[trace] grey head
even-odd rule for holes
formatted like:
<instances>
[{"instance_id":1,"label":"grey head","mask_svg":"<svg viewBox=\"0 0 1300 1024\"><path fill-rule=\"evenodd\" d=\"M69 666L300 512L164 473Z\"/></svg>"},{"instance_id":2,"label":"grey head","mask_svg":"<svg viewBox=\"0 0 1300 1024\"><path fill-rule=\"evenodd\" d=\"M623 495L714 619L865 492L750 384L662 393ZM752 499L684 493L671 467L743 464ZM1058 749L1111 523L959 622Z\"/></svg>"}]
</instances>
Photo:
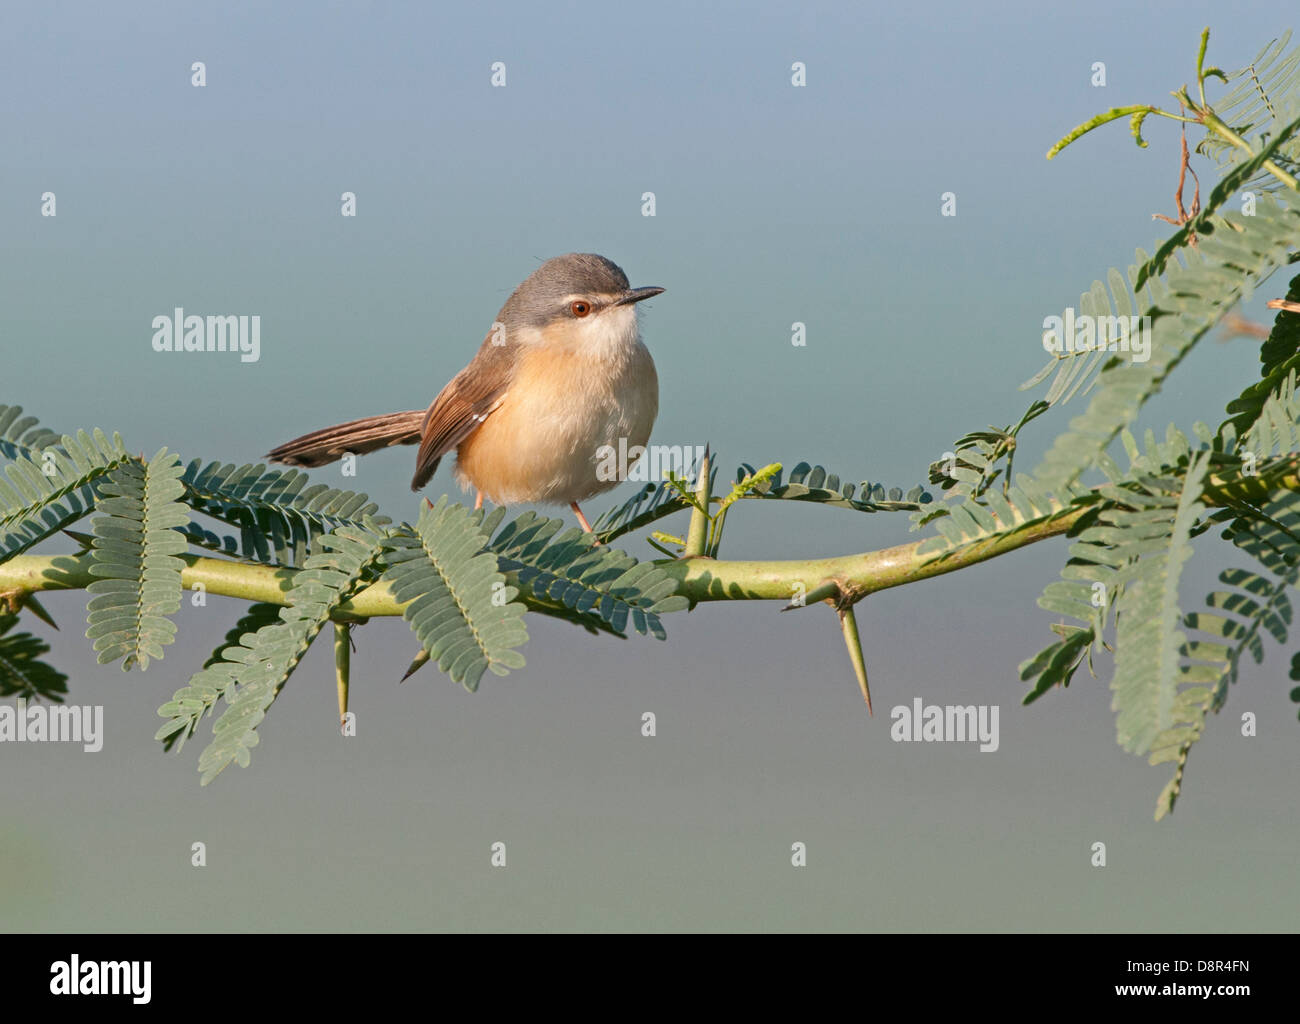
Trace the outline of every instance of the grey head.
<instances>
[{"instance_id":1,"label":"grey head","mask_svg":"<svg viewBox=\"0 0 1300 1024\"><path fill-rule=\"evenodd\" d=\"M500 311L497 319L510 330L519 327L542 328L561 320L580 320L590 317L598 317L609 310L639 302L665 291L660 287L631 288L623 270L609 259L595 254L571 253L547 260L519 285Z\"/></svg>"}]
</instances>

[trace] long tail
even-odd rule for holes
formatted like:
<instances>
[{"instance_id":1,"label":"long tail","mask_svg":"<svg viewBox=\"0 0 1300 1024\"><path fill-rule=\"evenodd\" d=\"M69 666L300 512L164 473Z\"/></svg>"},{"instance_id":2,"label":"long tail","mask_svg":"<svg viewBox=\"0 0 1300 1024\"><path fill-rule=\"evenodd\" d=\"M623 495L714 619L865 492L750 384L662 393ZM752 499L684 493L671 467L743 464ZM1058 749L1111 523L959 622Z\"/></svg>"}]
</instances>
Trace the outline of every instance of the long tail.
<instances>
[{"instance_id":1,"label":"long tail","mask_svg":"<svg viewBox=\"0 0 1300 1024\"><path fill-rule=\"evenodd\" d=\"M312 432L278 446L265 456L270 460L290 465L312 467L324 465L337 460L346 454L364 454L390 446L419 443L425 410L413 410L370 417L352 421Z\"/></svg>"}]
</instances>

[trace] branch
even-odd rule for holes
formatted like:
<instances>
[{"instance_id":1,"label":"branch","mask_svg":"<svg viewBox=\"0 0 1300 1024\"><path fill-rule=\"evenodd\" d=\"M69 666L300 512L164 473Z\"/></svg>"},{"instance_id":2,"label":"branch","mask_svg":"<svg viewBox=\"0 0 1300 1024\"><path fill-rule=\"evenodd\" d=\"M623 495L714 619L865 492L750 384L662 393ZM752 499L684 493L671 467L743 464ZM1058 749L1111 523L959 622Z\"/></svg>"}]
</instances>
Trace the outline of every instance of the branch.
<instances>
[{"instance_id":1,"label":"branch","mask_svg":"<svg viewBox=\"0 0 1300 1024\"><path fill-rule=\"evenodd\" d=\"M1025 528L1010 536L992 538L959 547L939 561L916 555L919 542L859 554L807 560L721 561L703 556L656 562L678 581L678 593L694 601L790 599L796 585L833 580L855 600L869 593L941 575L1067 531L1087 509L1082 509L1044 524ZM181 586L187 591L201 585L209 594L283 605L298 570L186 554L178 556L184 563ZM90 574L91 554L46 556L19 555L0 565L0 592L13 598L39 591L83 589L97 578ZM394 600L387 580L371 585L340 605L334 617L338 621L401 615L404 605ZM532 604L526 591L517 599Z\"/></svg>"},{"instance_id":2,"label":"branch","mask_svg":"<svg viewBox=\"0 0 1300 1024\"><path fill-rule=\"evenodd\" d=\"M828 583L850 604L872 593L943 575L1068 532L1092 506L1083 506L1007 534L978 539L950 550L938 559L917 554L923 541L862 553L818 559L793 560L728 561L694 557L655 562L678 582L677 593L695 602L730 600L790 600L800 584L810 594ZM182 586L189 591L201 584L207 593L283 605L297 570L183 554ZM17 556L0 565L0 592L13 600L38 591L83 589L94 580L89 552L76 555ZM345 622L363 618L401 615L404 607L393 598L388 581L375 583L340 605L333 618ZM1202 501L1219 507L1242 502L1243 486L1264 486L1265 477L1248 478L1216 476L1208 478ZM1268 474L1269 487L1300 490L1300 457L1290 457ZM536 611L548 608L525 591L518 598Z\"/></svg>"}]
</instances>

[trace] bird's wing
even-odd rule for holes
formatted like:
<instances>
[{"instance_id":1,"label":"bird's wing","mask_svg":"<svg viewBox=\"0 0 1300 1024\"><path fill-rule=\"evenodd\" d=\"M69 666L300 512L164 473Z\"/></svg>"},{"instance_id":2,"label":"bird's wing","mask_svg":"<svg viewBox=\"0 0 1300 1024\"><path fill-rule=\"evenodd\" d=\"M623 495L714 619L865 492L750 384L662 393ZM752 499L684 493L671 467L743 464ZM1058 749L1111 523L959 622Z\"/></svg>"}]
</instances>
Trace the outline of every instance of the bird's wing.
<instances>
[{"instance_id":1,"label":"bird's wing","mask_svg":"<svg viewBox=\"0 0 1300 1024\"><path fill-rule=\"evenodd\" d=\"M479 427L500 405L509 386L513 372L517 346L510 344L494 344L493 335L489 334L474 359L443 388L425 413L412 490L419 491L432 477L442 456L455 448Z\"/></svg>"}]
</instances>

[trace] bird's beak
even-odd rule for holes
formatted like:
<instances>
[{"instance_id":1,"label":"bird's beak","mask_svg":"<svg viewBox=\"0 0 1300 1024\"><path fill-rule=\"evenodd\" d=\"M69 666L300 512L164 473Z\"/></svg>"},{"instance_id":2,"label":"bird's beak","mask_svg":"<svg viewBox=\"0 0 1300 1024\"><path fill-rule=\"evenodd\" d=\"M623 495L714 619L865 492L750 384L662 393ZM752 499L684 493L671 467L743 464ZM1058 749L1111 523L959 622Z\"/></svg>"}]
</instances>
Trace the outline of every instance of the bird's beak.
<instances>
[{"instance_id":1,"label":"bird's beak","mask_svg":"<svg viewBox=\"0 0 1300 1024\"><path fill-rule=\"evenodd\" d=\"M661 287L645 287L641 288L631 289L613 304L616 305L624 305L636 303L662 293L665 289Z\"/></svg>"}]
</instances>

